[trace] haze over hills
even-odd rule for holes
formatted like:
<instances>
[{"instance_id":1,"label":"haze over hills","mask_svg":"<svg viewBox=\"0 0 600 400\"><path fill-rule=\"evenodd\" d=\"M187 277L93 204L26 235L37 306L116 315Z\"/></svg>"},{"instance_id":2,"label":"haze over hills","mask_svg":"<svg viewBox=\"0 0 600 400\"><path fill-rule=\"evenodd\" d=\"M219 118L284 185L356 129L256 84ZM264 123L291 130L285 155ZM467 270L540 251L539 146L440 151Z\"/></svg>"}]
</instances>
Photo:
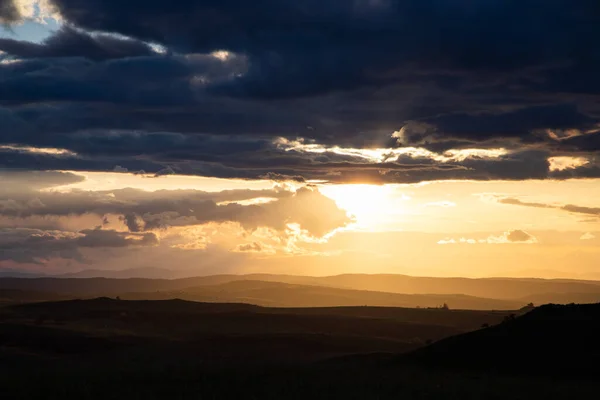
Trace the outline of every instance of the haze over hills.
<instances>
[{"instance_id":1,"label":"haze over hills","mask_svg":"<svg viewBox=\"0 0 600 400\"><path fill-rule=\"evenodd\" d=\"M123 278L0 278L0 289L10 290L15 300L19 300L15 290L37 293L47 293L49 301L57 298L89 298L103 296L143 299L158 299L181 298L200 301L225 302L245 302L259 305L289 307L366 305L414 307L435 307L446 303L453 308L482 309L517 309L529 303L587 303L600 301L600 283L595 281L495 278L479 279L457 278L414 277L402 275L381 275L351 274L323 277L258 274L245 275L220 275L175 279Z\"/></svg>"},{"instance_id":2,"label":"haze over hills","mask_svg":"<svg viewBox=\"0 0 600 400\"><path fill-rule=\"evenodd\" d=\"M65 278L105 278L126 279L135 278L158 279L173 279L181 277L175 272L169 269L154 267L145 267L141 268L133 268L121 270L108 270L90 269L72 273L62 274L54 277Z\"/></svg>"},{"instance_id":3,"label":"haze over hills","mask_svg":"<svg viewBox=\"0 0 600 400\"><path fill-rule=\"evenodd\" d=\"M527 303L516 301L488 299L462 295L443 295L406 294L359 290L282 283L278 282L252 281L241 280L214 285L198 286L175 291L125 293L119 297L126 299L137 299L160 300L176 298L206 302L236 302L275 307L321 307L354 306L419 307L441 307L444 303L456 309L487 310L514 310L522 307Z\"/></svg>"}]
</instances>

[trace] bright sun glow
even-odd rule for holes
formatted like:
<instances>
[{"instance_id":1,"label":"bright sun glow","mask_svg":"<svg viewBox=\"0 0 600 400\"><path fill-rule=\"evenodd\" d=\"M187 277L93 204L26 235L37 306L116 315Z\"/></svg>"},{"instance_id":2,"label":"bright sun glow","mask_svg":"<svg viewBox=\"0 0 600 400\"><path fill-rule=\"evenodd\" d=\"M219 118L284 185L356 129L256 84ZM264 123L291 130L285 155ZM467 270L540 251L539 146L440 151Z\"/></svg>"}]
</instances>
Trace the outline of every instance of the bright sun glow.
<instances>
[{"instance_id":1,"label":"bright sun glow","mask_svg":"<svg viewBox=\"0 0 600 400\"><path fill-rule=\"evenodd\" d=\"M373 229L385 224L386 219L393 214L398 214L403 212L402 201L409 199L405 195L396 192L392 186L386 185L350 184L346 185L325 185L318 188L322 193L335 201L339 207L345 210L356 218L356 227L364 229Z\"/></svg>"}]
</instances>

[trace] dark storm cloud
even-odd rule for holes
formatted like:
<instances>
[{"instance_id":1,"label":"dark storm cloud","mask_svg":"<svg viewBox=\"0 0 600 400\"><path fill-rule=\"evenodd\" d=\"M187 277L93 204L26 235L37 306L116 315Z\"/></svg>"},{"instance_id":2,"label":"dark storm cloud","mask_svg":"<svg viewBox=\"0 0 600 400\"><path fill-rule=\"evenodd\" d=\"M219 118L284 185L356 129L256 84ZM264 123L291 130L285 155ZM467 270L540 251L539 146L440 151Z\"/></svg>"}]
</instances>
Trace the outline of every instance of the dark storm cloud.
<instances>
[{"instance_id":1,"label":"dark storm cloud","mask_svg":"<svg viewBox=\"0 0 600 400\"><path fill-rule=\"evenodd\" d=\"M577 136L569 138L562 140L560 144L562 148L569 150L589 152L596 152L600 151L600 132L596 131L597 132Z\"/></svg>"},{"instance_id":2,"label":"dark storm cloud","mask_svg":"<svg viewBox=\"0 0 600 400\"><path fill-rule=\"evenodd\" d=\"M45 169L112 170L116 164L131 171L163 172L246 178L324 179L336 182L410 182L435 179L528 179L533 178L599 176L600 170L588 167L552 173L543 157L599 152L596 129L600 119L600 58L594 38L600 37L600 6L596 0L509 1L369 0L340 1L334 0L259 0L251 3L238 0L165 2L156 0L51 0L67 25L41 44L0 39L0 144L60 148L75 152L74 156L39 155L3 150L0 166ZM511 153L498 159L469 158L443 163L417 158L376 163L329 152L318 155L275 148L273 138L282 136L291 139L302 137L330 147L392 147L417 145L439 153L456 148L508 148ZM0 1L0 19L10 23L21 19L11 2ZM556 137L547 132L580 131L576 137ZM164 46L164 54L153 51L150 42Z\"/></svg>"},{"instance_id":3,"label":"dark storm cloud","mask_svg":"<svg viewBox=\"0 0 600 400\"><path fill-rule=\"evenodd\" d=\"M1 103L10 105L61 101L78 102L100 102L146 106L178 106L198 104L194 97L194 91L202 89L202 80L216 81L227 78L241 67L235 58L229 61L223 61L208 55L173 56L161 55L122 58L98 62L90 61L84 51L79 57L62 57L52 54L53 49L46 49L49 59L32 59L0 64L0 95Z\"/></svg>"},{"instance_id":4,"label":"dark storm cloud","mask_svg":"<svg viewBox=\"0 0 600 400\"><path fill-rule=\"evenodd\" d=\"M411 146L424 146L438 151L461 147L476 146L481 142L502 138L512 138L521 139L521 143L532 143L544 141L546 135L541 135L539 131L544 130L564 130L573 128L592 129L597 120L580 112L574 104L558 104L554 105L535 106L513 110L506 112L489 112L470 114L463 113L449 114L421 120L418 124L407 125L399 139L400 144Z\"/></svg>"},{"instance_id":5,"label":"dark storm cloud","mask_svg":"<svg viewBox=\"0 0 600 400\"><path fill-rule=\"evenodd\" d=\"M588 58L590 46L599 29L600 7L595 0L556 0L542 4L535 1L504 1L372 0L343 1L329 0L312 0L308 2L261 0L250 3L241 0L196 2L187 0L171 3L157 0L107 1L53 0L61 14L69 21L86 29L121 33L133 37L160 42L179 50L207 52L224 49L249 54L253 61L250 73L224 91L260 97L290 96L348 88L366 84L380 84L402 79L407 75L416 75L414 67L441 71L479 71L486 72L509 71L567 60L579 62Z\"/></svg>"},{"instance_id":6,"label":"dark storm cloud","mask_svg":"<svg viewBox=\"0 0 600 400\"><path fill-rule=\"evenodd\" d=\"M64 57L82 57L95 60L142 56L149 56L155 53L148 44L135 40L115 37L111 35L101 34L92 35L88 33L65 26L41 43L36 43L4 38L0 38L0 51L19 58L41 58Z\"/></svg>"},{"instance_id":7,"label":"dark storm cloud","mask_svg":"<svg viewBox=\"0 0 600 400\"><path fill-rule=\"evenodd\" d=\"M0 149L0 166L7 168L37 166L50 169L80 169L96 171L115 171L115 165L120 167L119 171L144 171L157 177L169 174L198 175L223 178L266 179L277 181L289 181L324 180L332 182L392 183L412 183L436 179L511 180L555 178L562 179L579 176L594 177L600 176L600 168L586 166L562 171L551 171L548 159L553 153L538 150L516 151L494 157L471 155L443 160L436 159L431 155L407 154L395 157L391 154L374 159L354 154L339 153L334 149L323 149L317 152L301 148L288 149L261 139L253 140L238 137L167 134L145 135L121 134L97 134L72 137L69 150L76 151L77 155L42 154Z\"/></svg>"},{"instance_id":8,"label":"dark storm cloud","mask_svg":"<svg viewBox=\"0 0 600 400\"><path fill-rule=\"evenodd\" d=\"M115 164L124 163L129 166L132 171L146 170L150 172L156 172L164 168L164 165L141 159L110 157L106 158L98 157L82 157L74 155L67 155L43 153L37 153L24 150L0 148L0 168L5 168L6 170L17 169L42 170L39 172L44 172L44 170L71 170L94 171L108 171L113 170Z\"/></svg>"}]
</instances>

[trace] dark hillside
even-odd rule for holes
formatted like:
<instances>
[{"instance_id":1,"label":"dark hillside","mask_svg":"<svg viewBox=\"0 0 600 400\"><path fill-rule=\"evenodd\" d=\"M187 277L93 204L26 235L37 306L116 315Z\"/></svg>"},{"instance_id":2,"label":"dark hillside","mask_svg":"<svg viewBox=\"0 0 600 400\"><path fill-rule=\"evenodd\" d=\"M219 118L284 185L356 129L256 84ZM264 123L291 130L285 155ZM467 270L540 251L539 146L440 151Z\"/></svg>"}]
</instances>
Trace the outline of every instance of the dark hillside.
<instances>
[{"instance_id":1,"label":"dark hillside","mask_svg":"<svg viewBox=\"0 0 600 400\"><path fill-rule=\"evenodd\" d=\"M594 376L600 373L600 341L600 304L587 304L585 305L547 305L539 307L521 317L511 318L496 326L444 339L430 346L422 348L402 359L430 365L454 368L483 369L523 374L550 374L576 376Z\"/></svg>"},{"instance_id":2,"label":"dark hillside","mask_svg":"<svg viewBox=\"0 0 600 400\"><path fill-rule=\"evenodd\" d=\"M235 303L203 303L180 300L148 301L134 301L99 298L91 300L77 300L24 304L0 308L0 332L4 345L30 352L51 352L68 353L68 343L73 339L75 353L111 344L116 348L125 348L150 354L160 348L200 360L226 359L233 363L253 358L260 362L313 359L350 354L379 352L402 353L439 339L476 329L483 323L498 323L509 313L459 310L389 308L385 307L271 308ZM33 339L37 336L48 339L52 345L37 348ZM82 347L75 343L91 344ZM103 341L96 345L95 339Z\"/></svg>"}]
</instances>

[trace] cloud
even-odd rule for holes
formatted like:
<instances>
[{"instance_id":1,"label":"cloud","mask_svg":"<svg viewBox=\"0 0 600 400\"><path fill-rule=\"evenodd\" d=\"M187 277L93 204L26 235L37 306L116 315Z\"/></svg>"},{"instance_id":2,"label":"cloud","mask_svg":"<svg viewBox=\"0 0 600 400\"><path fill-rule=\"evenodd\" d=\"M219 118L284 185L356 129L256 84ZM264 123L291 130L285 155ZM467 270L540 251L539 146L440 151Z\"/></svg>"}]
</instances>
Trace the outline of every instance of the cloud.
<instances>
[{"instance_id":1,"label":"cloud","mask_svg":"<svg viewBox=\"0 0 600 400\"><path fill-rule=\"evenodd\" d=\"M595 0L556 0L542 8L528 2L423 1L419 0L351 1L323 0L299 4L294 0L222 1L147 1L143 4L86 0L0 1L0 19L9 25L48 14L60 14L62 27L41 44L0 38L0 168L110 171L116 166L154 174L171 169L179 174L258 179L326 180L336 182L405 183L445 179L560 179L600 176L600 167L593 157L600 149L600 108L594 99L600 92L599 61L592 38L600 36L600 8ZM321 154L300 149L283 150L274 142L280 137L321 146ZM361 150L386 149L383 161L334 149ZM399 155L393 151L412 147L431 152L434 156ZM447 151L478 150L467 157L441 161ZM71 153L59 154L29 152L22 149L59 148ZM500 157L491 158L482 151L504 149Z\"/></svg>"},{"instance_id":2,"label":"cloud","mask_svg":"<svg viewBox=\"0 0 600 400\"><path fill-rule=\"evenodd\" d=\"M565 130L573 128L593 128L597 120L580 112L574 104L554 104L552 105L539 105L502 112L457 113L443 115L421 120L416 126L409 124L398 133L398 140L405 146L422 146L436 150L456 148L457 143L464 143L459 147L472 146L478 142L484 142L500 138L517 138L523 143L532 143L544 141L539 132L543 130Z\"/></svg>"},{"instance_id":3,"label":"cloud","mask_svg":"<svg viewBox=\"0 0 600 400\"><path fill-rule=\"evenodd\" d=\"M12 0L0 0L0 23L12 23L20 20L21 15L15 4Z\"/></svg>"},{"instance_id":4,"label":"cloud","mask_svg":"<svg viewBox=\"0 0 600 400\"><path fill-rule=\"evenodd\" d=\"M239 189L208 192L197 190L160 190L150 191L128 188L109 190L91 190L69 189L68 185L84 181L83 176L67 172L19 171L5 170L0 172L1 180L12 184L0 186L0 261L5 265L21 264L66 265L70 262L98 264L103 257L125 257L128 253L140 248L146 249L157 246L164 250L171 249L174 253L196 251L213 252L215 246L220 249L218 253L225 258L225 252L254 253L267 256L316 253L305 248L305 243L324 243L334 232L354 221L333 200L323 195L313 186L294 188L285 184L274 184L273 188L259 190Z\"/></svg>"},{"instance_id":5,"label":"cloud","mask_svg":"<svg viewBox=\"0 0 600 400\"><path fill-rule=\"evenodd\" d=\"M258 252L262 251L262 247L259 243L255 242L247 244L242 244L236 247L237 251L248 252Z\"/></svg>"},{"instance_id":6,"label":"cloud","mask_svg":"<svg viewBox=\"0 0 600 400\"><path fill-rule=\"evenodd\" d=\"M119 232L112 230L85 230L78 232L55 231L21 228L0 228L0 261L10 260L21 263L42 263L53 258L72 259L85 263L85 259L80 252L82 248L119 248L145 246L153 246L159 243L155 233L139 233Z\"/></svg>"},{"instance_id":7,"label":"cloud","mask_svg":"<svg viewBox=\"0 0 600 400\"><path fill-rule=\"evenodd\" d=\"M505 236L506 240L512 243L529 243L534 242L537 240L535 238L528 233L524 231L520 230L513 230L505 234Z\"/></svg>"},{"instance_id":8,"label":"cloud","mask_svg":"<svg viewBox=\"0 0 600 400\"><path fill-rule=\"evenodd\" d=\"M114 172L124 173L128 172L128 169L119 165L116 165L113 169Z\"/></svg>"},{"instance_id":9,"label":"cloud","mask_svg":"<svg viewBox=\"0 0 600 400\"><path fill-rule=\"evenodd\" d=\"M538 243L537 238L530 234L522 230L511 230L505 232L501 235L497 236L491 235L485 238L477 238L479 239L461 237L461 238L457 240L453 238L446 238L438 241L437 243L442 245L457 244L533 244Z\"/></svg>"},{"instance_id":10,"label":"cloud","mask_svg":"<svg viewBox=\"0 0 600 400\"><path fill-rule=\"evenodd\" d=\"M4 170L0 169L0 182L2 182L2 187L0 190L0 195L4 192L15 192L25 190L37 190L66 185L81 182L85 180L84 176L68 172L50 171Z\"/></svg>"},{"instance_id":11,"label":"cloud","mask_svg":"<svg viewBox=\"0 0 600 400\"><path fill-rule=\"evenodd\" d=\"M165 190L150 192L133 189L124 189L109 191L31 192L4 192L0 188L0 217L20 218L95 215L100 219L108 215L117 215L130 232L140 232L178 226L188 226L199 225L211 222L237 222L250 231L259 227L268 227L283 232L289 223L297 223L311 235L320 237L351 222L345 211L339 208L334 201L323 195L315 188L303 187L294 192L279 189L265 190L228 190L220 192L206 192L194 190ZM253 204L248 204L244 201L258 198L270 198L276 201Z\"/></svg>"},{"instance_id":12,"label":"cloud","mask_svg":"<svg viewBox=\"0 0 600 400\"><path fill-rule=\"evenodd\" d=\"M593 234L589 232L585 233L580 237L580 240L592 240L596 238L597 237Z\"/></svg>"},{"instance_id":13,"label":"cloud","mask_svg":"<svg viewBox=\"0 0 600 400\"><path fill-rule=\"evenodd\" d=\"M240 244L236 246L233 250L234 252L247 253L253 253L272 254L276 254L276 250L272 247L263 243L259 242L251 242L253 243Z\"/></svg>"},{"instance_id":14,"label":"cloud","mask_svg":"<svg viewBox=\"0 0 600 400\"><path fill-rule=\"evenodd\" d=\"M32 20L44 23L46 18L59 18L51 2L53 0L0 0L0 23L8 24L21 23L27 20Z\"/></svg>"},{"instance_id":15,"label":"cloud","mask_svg":"<svg viewBox=\"0 0 600 400\"><path fill-rule=\"evenodd\" d=\"M500 198L502 199L498 199L498 202L502 204L516 205L529 207L540 208L557 208L556 206L544 203L532 202L525 202L515 198Z\"/></svg>"},{"instance_id":16,"label":"cloud","mask_svg":"<svg viewBox=\"0 0 600 400\"><path fill-rule=\"evenodd\" d=\"M529 80L525 69L564 60L583 61L589 41L579 42L581 38L593 37L597 30L585 21L598 15L598 6L591 0L585 0L576 3L566 0L555 1L541 10L532 4L498 2L492 3L474 3L463 0L448 3L444 2L420 6L418 0L404 1L394 0L377 4L365 1L339 3L334 0L309 3L301 7L294 1L261 0L249 5L241 1L193 3L189 0L177 2L177 6L154 0L142 8L112 0L100 2L72 0L52 0L64 19L87 30L117 32L128 36L157 42L182 51L203 52L222 50L249 53L253 67L248 74L219 89L240 96L282 97L351 88L363 85L377 85L419 77L428 73L450 86L466 72L479 72L479 85L497 83L485 74L496 76L511 72L519 77L521 85L541 86L539 82ZM422 26L435 26L438 32L444 32L444 41L427 30ZM556 30L556 21L560 21L563 30ZM172 26L178 26L178 35L172 33Z\"/></svg>"},{"instance_id":17,"label":"cloud","mask_svg":"<svg viewBox=\"0 0 600 400\"><path fill-rule=\"evenodd\" d=\"M163 176L172 175L176 174L175 170L172 167L168 166L158 171L154 174L154 177L158 177Z\"/></svg>"},{"instance_id":18,"label":"cloud","mask_svg":"<svg viewBox=\"0 0 600 400\"><path fill-rule=\"evenodd\" d=\"M118 58L150 56L156 53L149 45L140 41L106 34L92 34L67 26L63 26L40 44L24 41L5 38L0 38L0 50L11 56L21 59L36 58L82 57L92 60L99 61Z\"/></svg>"},{"instance_id":19,"label":"cloud","mask_svg":"<svg viewBox=\"0 0 600 400\"><path fill-rule=\"evenodd\" d=\"M277 182L286 182L290 181L300 183L305 183L305 181L304 177L300 176L292 176L271 172L267 172L266 174L259 176L260 177L258 178L271 180Z\"/></svg>"},{"instance_id":20,"label":"cloud","mask_svg":"<svg viewBox=\"0 0 600 400\"><path fill-rule=\"evenodd\" d=\"M516 205L521 206L539 208L556 209L566 211L572 213L590 215L596 216L600 217L600 207L590 207L574 205L573 204L561 205L533 202L527 202L514 198L501 198L496 201L502 204Z\"/></svg>"},{"instance_id":21,"label":"cloud","mask_svg":"<svg viewBox=\"0 0 600 400\"><path fill-rule=\"evenodd\" d=\"M582 157L556 156L558 157L552 157L547 160L550 162L550 171L564 171L576 169L586 165L590 163L589 159Z\"/></svg>"},{"instance_id":22,"label":"cloud","mask_svg":"<svg viewBox=\"0 0 600 400\"><path fill-rule=\"evenodd\" d=\"M37 151L24 153L6 148L6 157L0 159L0 166L16 168L34 164L51 169L75 170L79 169L105 171L114 169L115 164L130 171L144 171L155 174L172 173L230 178L289 180L299 182L303 180L322 180L334 182L409 183L437 179L467 179L480 180L503 179L509 180L528 179L541 179L553 177L550 167L548 152L530 150L509 152L504 149L464 149L451 151L440 154L417 148L388 149L384 148L372 149L349 148L311 144L279 138L273 140L255 139L239 136L191 135L163 132L150 134L131 131L114 131L108 132L89 131L76 134L63 136L61 146L68 148L54 153Z\"/></svg>"},{"instance_id":23,"label":"cloud","mask_svg":"<svg viewBox=\"0 0 600 400\"><path fill-rule=\"evenodd\" d=\"M586 207L582 206L572 205L568 204L560 208L563 210L574 213L578 213L583 214L600 216L600 207Z\"/></svg>"}]
</instances>

